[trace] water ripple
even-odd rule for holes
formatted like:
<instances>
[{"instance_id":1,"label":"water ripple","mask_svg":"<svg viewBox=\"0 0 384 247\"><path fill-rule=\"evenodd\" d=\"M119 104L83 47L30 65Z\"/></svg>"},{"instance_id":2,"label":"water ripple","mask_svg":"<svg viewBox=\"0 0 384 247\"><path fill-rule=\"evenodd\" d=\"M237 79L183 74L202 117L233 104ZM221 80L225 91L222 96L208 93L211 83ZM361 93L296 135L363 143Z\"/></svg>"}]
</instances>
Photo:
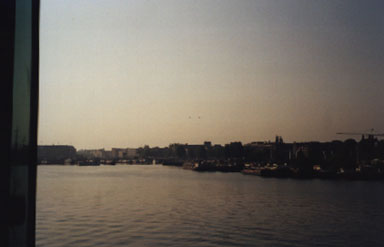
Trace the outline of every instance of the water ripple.
<instances>
[{"instance_id":1,"label":"water ripple","mask_svg":"<svg viewBox=\"0 0 384 247\"><path fill-rule=\"evenodd\" d=\"M157 166L76 167L64 166L40 166L38 170L37 227L36 243L38 247L91 246L288 246L380 246L383 241L384 215L383 183L328 181L311 180L307 181L266 179L238 174L212 173L197 173L180 169Z\"/></svg>"}]
</instances>

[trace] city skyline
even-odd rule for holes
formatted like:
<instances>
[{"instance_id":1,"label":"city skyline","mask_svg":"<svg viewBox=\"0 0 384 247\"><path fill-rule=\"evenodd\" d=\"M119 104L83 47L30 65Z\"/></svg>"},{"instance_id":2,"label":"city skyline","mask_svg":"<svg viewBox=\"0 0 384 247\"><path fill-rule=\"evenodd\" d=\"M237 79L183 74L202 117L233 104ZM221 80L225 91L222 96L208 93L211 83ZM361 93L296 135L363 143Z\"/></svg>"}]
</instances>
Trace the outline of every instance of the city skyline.
<instances>
[{"instance_id":1,"label":"city skyline","mask_svg":"<svg viewBox=\"0 0 384 247\"><path fill-rule=\"evenodd\" d=\"M362 132L372 128L383 131L384 102L381 98L384 92L384 48L384 17L381 13L384 6L382 1L250 1L161 1L85 1L42 1L40 24L40 85L39 144L69 144L81 148L97 148L155 146L166 146L170 143L202 143L206 140L221 144L237 141L245 143L257 140L268 141L280 134L287 142L344 140L350 137L336 135L337 132L357 131Z\"/></svg>"},{"instance_id":2,"label":"city skyline","mask_svg":"<svg viewBox=\"0 0 384 247\"><path fill-rule=\"evenodd\" d=\"M152 148L167 148L173 145L182 145L203 146L208 144L211 146L223 146L235 143L239 143L243 145L260 144L273 144L278 142L288 144L297 144L320 143L326 143L339 142L343 143L353 140L357 143L366 140L383 141L384 133L375 134L376 132L370 132L368 131L364 133L354 134L343 134L336 139L330 140L321 141L317 140L295 141L285 141L283 137L276 135L274 139L262 140L255 140L247 142L244 142L240 140L233 140L226 143L216 143L209 140L206 140L200 143L196 143L186 142L183 143L179 142L171 142L167 144L161 145L152 145L146 144L139 146L121 146L113 145L108 147L104 146L94 146L90 148L77 147L77 146L70 143L39 143L38 146L71 146L79 150L101 150L124 149L138 149L147 147ZM373 139L370 139L370 133L371 135ZM369 130L373 131L373 129Z\"/></svg>"}]
</instances>

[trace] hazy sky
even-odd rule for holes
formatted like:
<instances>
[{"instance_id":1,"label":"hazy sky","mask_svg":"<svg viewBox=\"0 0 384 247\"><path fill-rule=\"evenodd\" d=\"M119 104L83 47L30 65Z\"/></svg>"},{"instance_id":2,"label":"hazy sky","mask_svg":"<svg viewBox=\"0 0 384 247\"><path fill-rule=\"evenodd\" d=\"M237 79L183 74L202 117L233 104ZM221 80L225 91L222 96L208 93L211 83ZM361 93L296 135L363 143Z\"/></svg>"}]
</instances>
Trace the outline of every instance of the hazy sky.
<instances>
[{"instance_id":1,"label":"hazy sky","mask_svg":"<svg viewBox=\"0 0 384 247\"><path fill-rule=\"evenodd\" d=\"M348 138L334 134L340 131L362 131L372 128L384 131L384 1L339 0L279 0L250 1L240 0L154 0L41 0L39 144L71 144L78 148L138 147L147 144L151 146L166 146L170 143L201 143L206 140L222 144L232 141L250 142L260 140L273 140L275 135L282 135L285 141L327 140Z\"/></svg>"}]
</instances>

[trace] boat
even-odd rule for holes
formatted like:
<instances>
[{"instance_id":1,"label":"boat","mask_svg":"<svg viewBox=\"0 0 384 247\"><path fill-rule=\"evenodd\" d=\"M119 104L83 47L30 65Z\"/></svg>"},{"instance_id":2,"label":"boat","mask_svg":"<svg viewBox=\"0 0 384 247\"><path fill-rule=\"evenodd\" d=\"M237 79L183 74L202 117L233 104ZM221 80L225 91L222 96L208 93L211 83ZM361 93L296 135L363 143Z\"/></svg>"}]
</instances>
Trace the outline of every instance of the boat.
<instances>
[{"instance_id":1,"label":"boat","mask_svg":"<svg viewBox=\"0 0 384 247\"><path fill-rule=\"evenodd\" d=\"M162 165L169 166L181 166L179 167L183 166L183 162L181 161L176 160L172 159L168 160L164 160L162 164Z\"/></svg>"},{"instance_id":2,"label":"boat","mask_svg":"<svg viewBox=\"0 0 384 247\"><path fill-rule=\"evenodd\" d=\"M80 166L100 166L100 162L96 160L86 160L82 161L78 161L77 165L78 164Z\"/></svg>"}]
</instances>

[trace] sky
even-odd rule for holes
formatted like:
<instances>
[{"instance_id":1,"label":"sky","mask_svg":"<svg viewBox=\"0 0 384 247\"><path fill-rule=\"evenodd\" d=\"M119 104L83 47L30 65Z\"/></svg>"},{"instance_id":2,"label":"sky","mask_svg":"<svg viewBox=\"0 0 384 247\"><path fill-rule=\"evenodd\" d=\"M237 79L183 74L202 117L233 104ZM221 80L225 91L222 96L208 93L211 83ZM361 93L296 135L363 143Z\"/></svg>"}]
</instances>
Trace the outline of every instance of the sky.
<instances>
[{"instance_id":1,"label":"sky","mask_svg":"<svg viewBox=\"0 0 384 247\"><path fill-rule=\"evenodd\" d=\"M199 144L207 140L219 145L235 141L250 142L273 140L278 134L287 142L344 140L350 136L337 136L335 132L366 131L372 128L384 131L384 1L292 0L161 0L42 0L40 18L40 61L39 144L68 144L80 148L97 148L153 146L167 146L171 143Z\"/></svg>"}]
</instances>

